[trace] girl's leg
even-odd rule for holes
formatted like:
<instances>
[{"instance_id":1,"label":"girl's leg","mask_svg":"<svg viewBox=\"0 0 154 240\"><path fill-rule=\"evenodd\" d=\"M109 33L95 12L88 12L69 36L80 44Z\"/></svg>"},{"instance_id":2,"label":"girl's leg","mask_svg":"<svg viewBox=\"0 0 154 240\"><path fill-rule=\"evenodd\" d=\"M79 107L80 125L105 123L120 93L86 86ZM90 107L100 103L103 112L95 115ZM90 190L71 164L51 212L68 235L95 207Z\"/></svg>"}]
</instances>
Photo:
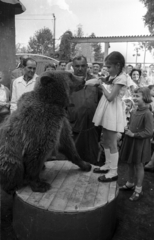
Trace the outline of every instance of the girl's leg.
<instances>
[{"instance_id":1,"label":"girl's leg","mask_svg":"<svg viewBox=\"0 0 154 240\"><path fill-rule=\"evenodd\" d=\"M117 146L117 133L113 131L110 131L106 129L103 129L104 139L105 144L110 150L110 165L109 163L110 168L108 173L104 176L98 178L99 180L100 181L105 182L116 181L118 178L117 172L117 168L119 156Z\"/></svg>"},{"instance_id":2,"label":"girl's leg","mask_svg":"<svg viewBox=\"0 0 154 240\"><path fill-rule=\"evenodd\" d=\"M109 170L110 168L110 150L107 137L106 130L104 129L102 129L103 135L102 142L103 148L104 146L105 159L105 163L101 168L100 166L100 170Z\"/></svg>"},{"instance_id":3,"label":"girl's leg","mask_svg":"<svg viewBox=\"0 0 154 240\"><path fill-rule=\"evenodd\" d=\"M127 191L128 190L134 190L135 186L134 188L134 180L135 172L134 165L132 164L128 164L128 180L124 185L119 187L119 191L120 190L126 191L125 190Z\"/></svg>"},{"instance_id":4,"label":"girl's leg","mask_svg":"<svg viewBox=\"0 0 154 240\"><path fill-rule=\"evenodd\" d=\"M142 187L144 176L144 167L142 163L137 164L135 166L136 172L136 176L137 180L136 185L138 187Z\"/></svg>"},{"instance_id":5,"label":"girl's leg","mask_svg":"<svg viewBox=\"0 0 154 240\"><path fill-rule=\"evenodd\" d=\"M127 187L129 185L130 186L134 185L135 170L135 168L133 164L128 164L128 182L126 183Z\"/></svg>"},{"instance_id":6,"label":"girl's leg","mask_svg":"<svg viewBox=\"0 0 154 240\"><path fill-rule=\"evenodd\" d=\"M137 180L135 190L133 194L129 199L132 201L136 201L143 195L142 188L143 181L144 177L144 167L142 163L138 164L135 165L136 171L136 176Z\"/></svg>"}]
</instances>

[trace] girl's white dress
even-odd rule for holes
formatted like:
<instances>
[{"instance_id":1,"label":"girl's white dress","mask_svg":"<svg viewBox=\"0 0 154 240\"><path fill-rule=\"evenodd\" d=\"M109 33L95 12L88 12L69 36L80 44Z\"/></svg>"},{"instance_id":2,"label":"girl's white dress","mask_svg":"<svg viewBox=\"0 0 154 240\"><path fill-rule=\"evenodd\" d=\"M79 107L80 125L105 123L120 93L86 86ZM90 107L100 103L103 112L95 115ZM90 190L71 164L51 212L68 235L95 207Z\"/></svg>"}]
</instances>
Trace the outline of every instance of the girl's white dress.
<instances>
[{"instance_id":1,"label":"girl's white dress","mask_svg":"<svg viewBox=\"0 0 154 240\"><path fill-rule=\"evenodd\" d=\"M124 103L122 99L123 95L125 94L125 90L127 85L127 77L125 73L122 73L116 77L113 81L111 85L106 85L106 88L108 92L111 92L114 85L117 84L123 85L123 86L120 90L119 94L115 97L113 101L109 102L105 96L105 95L102 96L96 110L94 115L93 120L95 126L103 126L105 129L117 132L124 132L124 128L127 124L126 122L125 107Z\"/></svg>"}]
</instances>

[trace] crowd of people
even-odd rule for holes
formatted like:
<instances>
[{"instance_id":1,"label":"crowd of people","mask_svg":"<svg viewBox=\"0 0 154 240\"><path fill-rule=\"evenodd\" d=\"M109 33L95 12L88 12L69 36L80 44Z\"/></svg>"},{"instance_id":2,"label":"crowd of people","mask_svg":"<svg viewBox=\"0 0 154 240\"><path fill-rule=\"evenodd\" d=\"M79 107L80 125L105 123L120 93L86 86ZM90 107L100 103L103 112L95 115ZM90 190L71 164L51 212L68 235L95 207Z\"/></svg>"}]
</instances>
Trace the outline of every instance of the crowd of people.
<instances>
[{"instance_id":1,"label":"crowd of people","mask_svg":"<svg viewBox=\"0 0 154 240\"><path fill-rule=\"evenodd\" d=\"M77 76L84 77L85 82L85 86L77 92L72 93L70 100L70 104L67 110L69 120L72 127L72 131L77 150L80 156L83 160L95 165L94 172L103 174L97 180L101 182L110 182L118 180L118 160L128 162L129 167L128 180L125 185L120 187L121 191L134 190L130 200L135 201L139 199L143 194L142 188L144 176L144 170L154 172L154 147L153 134L154 100L154 64L150 64L149 68L140 69L140 66L125 65L125 60L123 55L118 52L111 52L105 59L104 64L98 62L88 63L86 57L82 55L76 57L70 62L60 61L58 67L54 63L50 63L45 66L44 71L69 71ZM17 103L22 94L33 90L38 77L36 73L37 63L34 59L25 56L20 58L20 63L12 73L10 81L10 90L2 83L4 74L0 71L0 125L4 122L8 115L17 109ZM57 156L51 156L55 159Z\"/></svg>"}]
</instances>

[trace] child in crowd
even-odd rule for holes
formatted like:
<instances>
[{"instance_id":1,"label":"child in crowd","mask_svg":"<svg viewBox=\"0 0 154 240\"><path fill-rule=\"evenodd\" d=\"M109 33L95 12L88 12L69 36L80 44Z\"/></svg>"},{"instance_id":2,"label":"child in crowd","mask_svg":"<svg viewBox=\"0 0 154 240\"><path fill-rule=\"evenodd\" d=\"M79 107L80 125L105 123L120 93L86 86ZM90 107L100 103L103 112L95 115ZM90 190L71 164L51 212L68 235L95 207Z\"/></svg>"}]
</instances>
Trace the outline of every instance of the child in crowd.
<instances>
[{"instance_id":1,"label":"child in crowd","mask_svg":"<svg viewBox=\"0 0 154 240\"><path fill-rule=\"evenodd\" d=\"M2 84L4 74L3 76L3 72L0 71L0 122L1 124L8 115L9 115L10 111L10 93L9 89Z\"/></svg>"},{"instance_id":2,"label":"child in crowd","mask_svg":"<svg viewBox=\"0 0 154 240\"><path fill-rule=\"evenodd\" d=\"M122 87L127 85L127 78L126 73L122 72L125 65L125 60L122 54L118 52L112 52L106 57L105 61L105 65L109 74L105 82L105 84L101 82L100 86L102 90L103 95L99 103L94 116L93 121L96 126L102 126L103 137L104 141L103 143L105 155L106 162L102 167L93 169L95 173L107 173L104 175L99 177L98 180L101 182L109 182L116 181L118 178L117 168L119 155L118 157L117 138L117 132L124 132L124 128L126 124L125 111L123 102L122 98L119 94Z\"/></svg>"},{"instance_id":3,"label":"child in crowd","mask_svg":"<svg viewBox=\"0 0 154 240\"><path fill-rule=\"evenodd\" d=\"M124 139L120 154L120 160L125 161L129 164L128 179L125 185L120 187L120 190L134 190L134 192L130 198L131 201L135 201L139 199L143 194L142 187L144 176L144 164L147 160L151 158L151 143L150 141L152 137L153 131L153 117L151 112L149 108L149 103L151 103L151 98L150 91L148 87L143 87L134 90L134 102L138 105L137 109L132 112L131 116L128 130L126 130ZM136 184L135 181L135 176L136 178Z\"/></svg>"},{"instance_id":4,"label":"child in crowd","mask_svg":"<svg viewBox=\"0 0 154 240\"><path fill-rule=\"evenodd\" d=\"M149 85L148 88L150 89L151 99L152 97L151 108L154 115L154 85Z\"/></svg>"},{"instance_id":5,"label":"child in crowd","mask_svg":"<svg viewBox=\"0 0 154 240\"><path fill-rule=\"evenodd\" d=\"M153 140L151 141L152 151L152 156L150 161L146 164L144 169L146 170L144 171L154 172L154 137L153 135ZM153 115L154 118L154 85L149 85L148 88L150 89L151 99L152 97L151 108Z\"/></svg>"},{"instance_id":6,"label":"child in crowd","mask_svg":"<svg viewBox=\"0 0 154 240\"><path fill-rule=\"evenodd\" d=\"M132 111L134 107L134 103L132 99L130 98L125 98L123 99L125 106L126 121L127 125L126 123L126 129L127 127L130 119L131 111ZM120 151L122 144L124 136L124 133L118 133L118 137L117 142L119 152Z\"/></svg>"},{"instance_id":7,"label":"child in crowd","mask_svg":"<svg viewBox=\"0 0 154 240\"><path fill-rule=\"evenodd\" d=\"M124 99L125 105L125 109L126 117L127 125L130 119L131 112L133 108L134 104L133 100L130 98L126 98Z\"/></svg>"}]
</instances>

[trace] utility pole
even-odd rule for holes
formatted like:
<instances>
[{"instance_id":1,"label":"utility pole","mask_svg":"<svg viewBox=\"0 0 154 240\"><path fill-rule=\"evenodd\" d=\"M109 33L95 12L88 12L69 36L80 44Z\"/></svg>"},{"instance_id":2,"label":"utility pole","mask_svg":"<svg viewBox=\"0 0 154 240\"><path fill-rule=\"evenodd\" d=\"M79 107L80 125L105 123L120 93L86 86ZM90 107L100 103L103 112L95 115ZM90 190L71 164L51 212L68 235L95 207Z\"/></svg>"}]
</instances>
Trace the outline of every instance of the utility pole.
<instances>
[{"instance_id":1,"label":"utility pole","mask_svg":"<svg viewBox=\"0 0 154 240\"><path fill-rule=\"evenodd\" d=\"M148 49L148 44L149 43L145 42L144 47L144 59L143 64L145 68L146 53Z\"/></svg>"},{"instance_id":2,"label":"utility pole","mask_svg":"<svg viewBox=\"0 0 154 240\"><path fill-rule=\"evenodd\" d=\"M56 30L56 18L54 13L52 14L54 19L54 23L53 36L53 54L55 54L55 42L56 36L55 38Z\"/></svg>"}]
</instances>

